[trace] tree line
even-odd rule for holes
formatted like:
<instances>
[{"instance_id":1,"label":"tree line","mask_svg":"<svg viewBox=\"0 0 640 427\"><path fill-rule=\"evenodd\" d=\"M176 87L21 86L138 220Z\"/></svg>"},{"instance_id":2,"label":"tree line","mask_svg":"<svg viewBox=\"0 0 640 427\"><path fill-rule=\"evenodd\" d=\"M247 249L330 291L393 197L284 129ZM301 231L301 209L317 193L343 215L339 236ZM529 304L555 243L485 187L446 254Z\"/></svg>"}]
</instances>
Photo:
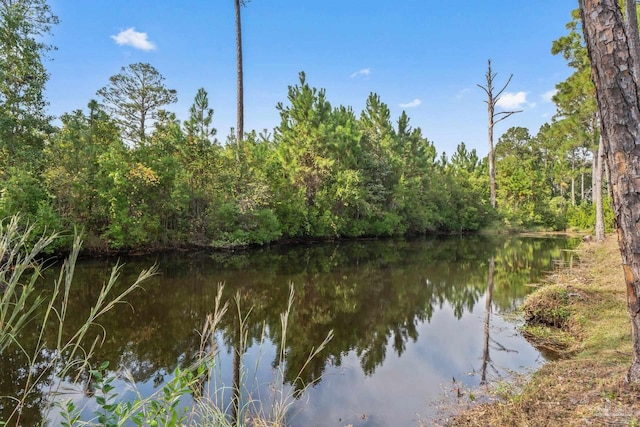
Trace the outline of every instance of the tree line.
<instances>
[{"instance_id":1,"label":"tree line","mask_svg":"<svg viewBox=\"0 0 640 427\"><path fill-rule=\"evenodd\" d=\"M87 247L98 251L191 245L221 247L265 243L285 239L418 235L437 232L471 232L504 223L515 229L564 229L568 227L591 228L595 222L593 148L598 136L594 120L583 109L594 106L592 88L572 78L558 85L558 116L532 137L527 129L515 126L504 133L495 146L496 206L492 207L487 160L461 143L451 155L440 154L419 128L412 127L406 112L392 119L389 107L374 92L367 98L365 109L357 114L350 106L332 106L324 89L313 87L301 71L298 82L288 88L287 100L277 105L281 123L271 131L232 133L219 142L207 90L201 87L195 95L187 120L179 121L170 106L177 101L178 91L166 87L162 74L149 63L132 63L110 78L86 107L61 115L58 126L47 113L43 92L48 76L44 64L51 46L39 41L58 21L45 0L23 0L16 2L0 2L2 28L0 50L0 219L18 213L41 229L84 230ZM584 72L586 51L574 27L568 36L553 44L579 72Z\"/></svg>"}]
</instances>

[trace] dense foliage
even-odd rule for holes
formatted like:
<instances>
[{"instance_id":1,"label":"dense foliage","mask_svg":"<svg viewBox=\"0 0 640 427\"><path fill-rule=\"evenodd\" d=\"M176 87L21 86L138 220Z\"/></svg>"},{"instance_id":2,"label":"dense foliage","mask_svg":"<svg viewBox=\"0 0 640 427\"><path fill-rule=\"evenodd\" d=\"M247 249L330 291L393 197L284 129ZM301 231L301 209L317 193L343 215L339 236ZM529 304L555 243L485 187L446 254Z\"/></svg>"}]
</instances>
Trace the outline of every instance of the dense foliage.
<instances>
[{"instance_id":1,"label":"dense foliage","mask_svg":"<svg viewBox=\"0 0 640 427\"><path fill-rule=\"evenodd\" d=\"M558 116L535 136L518 126L507 131L496 144L497 209L490 208L487 161L461 143L451 157L439 153L419 128L412 128L405 112L395 119L378 95L371 93L361 114L345 106L332 106L325 91L309 85L304 72L288 92L287 101L277 105L281 121L272 133L246 132L242 140L231 134L225 143L218 142L206 89L197 90L189 118L181 122L166 108L177 100L177 90L165 88L163 75L150 64L133 63L111 78L86 107L60 116L57 129L45 113L44 86L48 77L42 61L50 47L37 41L58 21L43 0L0 2L3 33L0 75L11 76L0 83L0 219L18 213L43 228L61 230L84 229L89 249L100 250L196 245L220 247L266 243L280 239L415 235L434 232L466 232L479 230L499 220L516 229L563 229L569 226L588 228L593 226L591 161L598 134L584 49L574 21L569 25L570 35L555 42L552 51L563 54L577 73L558 85ZM20 50L19 61L10 60Z\"/></svg>"}]
</instances>

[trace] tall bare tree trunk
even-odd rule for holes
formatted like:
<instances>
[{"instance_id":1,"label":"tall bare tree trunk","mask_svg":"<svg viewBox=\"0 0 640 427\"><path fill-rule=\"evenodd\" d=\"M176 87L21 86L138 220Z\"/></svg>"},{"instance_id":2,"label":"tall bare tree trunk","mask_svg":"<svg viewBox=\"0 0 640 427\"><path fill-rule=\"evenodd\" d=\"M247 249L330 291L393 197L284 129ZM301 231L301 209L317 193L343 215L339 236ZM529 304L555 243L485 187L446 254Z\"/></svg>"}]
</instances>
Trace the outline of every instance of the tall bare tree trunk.
<instances>
[{"instance_id":1,"label":"tall bare tree trunk","mask_svg":"<svg viewBox=\"0 0 640 427\"><path fill-rule=\"evenodd\" d=\"M237 150L239 150L244 133L244 121L243 70L242 45L241 13L241 8L244 4L244 0L235 0L236 39L237 69L237 126L236 130L237 134L236 136L237 140ZM239 158L238 152L236 153L237 161Z\"/></svg>"},{"instance_id":2,"label":"tall bare tree trunk","mask_svg":"<svg viewBox=\"0 0 640 427\"><path fill-rule=\"evenodd\" d=\"M640 144L635 143L640 141L640 102L637 83L632 72L636 63L640 60L640 52L631 49L628 37L637 38L637 33L629 34L626 30L617 0L579 0L585 39L590 57L602 128L604 151L609 170L618 237L627 291L627 301L631 324L633 355L627 378L631 383L640 384L640 234L637 230L640 226Z\"/></svg>"},{"instance_id":3,"label":"tall bare tree trunk","mask_svg":"<svg viewBox=\"0 0 640 427\"><path fill-rule=\"evenodd\" d=\"M603 139L601 134L599 141L597 153L594 156L594 202L596 210L595 235L595 241L598 242L603 241L605 237L604 217L603 210L603 197L602 192L603 164Z\"/></svg>"},{"instance_id":4,"label":"tall bare tree trunk","mask_svg":"<svg viewBox=\"0 0 640 427\"><path fill-rule=\"evenodd\" d=\"M493 140L494 142L494 106L492 98L492 93L488 91L488 140L489 148L488 159L489 167L490 189L490 201L492 208L496 208L496 189L495 166L495 154ZM489 88L491 88L489 81L488 83ZM489 69L490 71L490 64Z\"/></svg>"},{"instance_id":5,"label":"tall bare tree trunk","mask_svg":"<svg viewBox=\"0 0 640 427\"><path fill-rule=\"evenodd\" d=\"M489 150L488 157L490 185L490 193L491 207L496 208L496 190L495 167L495 156L493 143L494 137L494 125L516 113L523 111L509 111L495 112L495 107L502 94L509 84L513 76L511 75L503 87L495 94L493 83L497 73L493 73L491 67L491 60L488 60L488 70L486 74L486 87L479 84L477 86L484 90L487 96L487 101L483 101L487 104L488 116L488 136Z\"/></svg>"},{"instance_id":6,"label":"tall bare tree trunk","mask_svg":"<svg viewBox=\"0 0 640 427\"><path fill-rule=\"evenodd\" d=\"M571 200L572 206L576 206L575 187L575 158L576 157L572 158L572 165L571 163L572 168L571 187Z\"/></svg>"}]
</instances>

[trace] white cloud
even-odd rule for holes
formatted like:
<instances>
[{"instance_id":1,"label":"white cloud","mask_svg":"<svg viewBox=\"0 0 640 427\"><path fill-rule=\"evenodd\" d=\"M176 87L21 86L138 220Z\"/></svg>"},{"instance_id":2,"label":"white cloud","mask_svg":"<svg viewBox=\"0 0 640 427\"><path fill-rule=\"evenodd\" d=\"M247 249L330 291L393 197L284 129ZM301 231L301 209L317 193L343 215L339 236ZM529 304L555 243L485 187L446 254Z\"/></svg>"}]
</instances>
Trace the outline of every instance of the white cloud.
<instances>
[{"instance_id":1,"label":"white cloud","mask_svg":"<svg viewBox=\"0 0 640 427\"><path fill-rule=\"evenodd\" d=\"M351 74L351 78L355 78L361 76L369 76L371 72L370 68L364 68Z\"/></svg>"},{"instance_id":2,"label":"white cloud","mask_svg":"<svg viewBox=\"0 0 640 427\"><path fill-rule=\"evenodd\" d=\"M400 104L400 107L403 108L414 108L419 106L423 102L419 99L417 98L412 101L408 103Z\"/></svg>"},{"instance_id":3,"label":"white cloud","mask_svg":"<svg viewBox=\"0 0 640 427\"><path fill-rule=\"evenodd\" d=\"M499 107L505 109L513 109L520 108L527 103L527 93L522 91L516 93L506 92L502 94L496 104Z\"/></svg>"},{"instance_id":4,"label":"white cloud","mask_svg":"<svg viewBox=\"0 0 640 427\"><path fill-rule=\"evenodd\" d=\"M542 99L546 102L552 102L552 98L558 91L557 89L553 89L553 90L548 91L541 95Z\"/></svg>"},{"instance_id":5,"label":"white cloud","mask_svg":"<svg viewBox=\"0 0 640 427\"><path fill-rule=\"evenodd\" d=\"M134 27L132 27L122 31L116 35L109 36L119 45L130 46L139 49L147 51L154 50L156 49L156 45L148 40L148 36L147 33L141 32L137 32Z\"/></svg>"}]
</instances>

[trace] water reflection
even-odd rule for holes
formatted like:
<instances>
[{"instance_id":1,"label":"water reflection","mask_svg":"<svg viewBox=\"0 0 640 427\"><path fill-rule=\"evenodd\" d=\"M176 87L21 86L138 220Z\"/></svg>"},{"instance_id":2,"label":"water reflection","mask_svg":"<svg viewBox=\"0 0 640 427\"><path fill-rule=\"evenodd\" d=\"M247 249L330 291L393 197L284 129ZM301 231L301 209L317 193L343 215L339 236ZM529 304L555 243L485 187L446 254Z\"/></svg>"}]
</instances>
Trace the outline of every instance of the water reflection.
<instances>
[{"instance_id":1,"label":"water reflection","mask_svg":"<svg viewBox=\"0 0 640 427\"><path fill-rule=\"evenodd\" d=\"M482 362L480 384L482 385L487 384L487 372L489 367L496 376L500 377L500 369L493 364L490 354L490 348L507 353L517 353L518 351L506 347L497 340L491 337L491 320L493 309L492 299L495 280L495 257L492 256L489 261L489 267L487 283L487 288L485 294L485 309L484 328L483 343Z\"/></svg>"},{"instance_id":2,"label":"water reflection","mask_svg":"<svg viewBox=\"0 0 640 427\"><path fill-rule=\"evenodd\" d=\"M127 259L121 277L122 284L133 283L140 270L157 261L162 272L129 297L129 305L119 306L100 321L107 333L104 343L96 352L95 361L110 361L109 366L129 370L137 383L157 387L178 367L186 367L198 356L201 329L207 314L213 311L218 284L225 283L225 300L236 299L247 312L246 358L263 338L264 330L273 346L271 368L281 367L284 381L296 387L320 381L308 406L299 415L300 423L319 423L313 414L323 417L337 411L332 423L349 418L335 409L341 405L360 405L370 426L387 418L376 412L381 405L412 417L417 409L404 407L416 397L422 406L443 379L481 370L481 381L487 381L487 367L530 363L538 356L532 349L520 350L513 363L489 354L490 338L494 348L510 349L527 344L510 334L498 341L489 337L491 313L511 310L522 301L529 288L525 285L537 281L561 255L561 250L576 243L560 238L528 238L501 240L475 237L398 241L363 241L267 248L236 253L196 254L167 254L154 258ZM108 259L82 262L77 269L68 319L70 330L83 322L113 263ZM221 321L221 343L229 355L224 358L230 388L239 383L240 344L238 316L228 315ZM27 362L21 352L13 348L0 356L0 395L16 395L23 383ZM295 308L290 317L285 348L281 348L280 314L286 309L290 282L295 285ZM37 425L45 399L37 394L23 410L25 425ZM300 373L311 349L322 342L331 329L335 336L323 352ZM13 409L10 399L1 399L0 416L4 420ZM395 404L377 404L374 390L399 401ZM354 390L364 401L358 403L335 388ZM474 314L474 307L484 297L484 322ZM418 388L405 384L401 378L429 383ZM45 288L55 273L52 269L43 281ZM279 354L286 354L287 363L280 366ZM475 355L483 355L478 368ZM23 339L32 346L31 336Z\"/></svg>"},{"instance_id":3,"label":"water reflection","mask_svg":"<svg viewBox=\"0 0 640 427\"><path fill-rule=\"evenodd\" d=\"M481 384L485 384L487 380L487 369L489 362L489 350L490 328L490 323L492 308L492 299L494 283L495 263L495 259L492 255L489 262L489 266L487 286L486 294L484 330L483 350L481 374Z\"/></svg>"}]
</instances>

